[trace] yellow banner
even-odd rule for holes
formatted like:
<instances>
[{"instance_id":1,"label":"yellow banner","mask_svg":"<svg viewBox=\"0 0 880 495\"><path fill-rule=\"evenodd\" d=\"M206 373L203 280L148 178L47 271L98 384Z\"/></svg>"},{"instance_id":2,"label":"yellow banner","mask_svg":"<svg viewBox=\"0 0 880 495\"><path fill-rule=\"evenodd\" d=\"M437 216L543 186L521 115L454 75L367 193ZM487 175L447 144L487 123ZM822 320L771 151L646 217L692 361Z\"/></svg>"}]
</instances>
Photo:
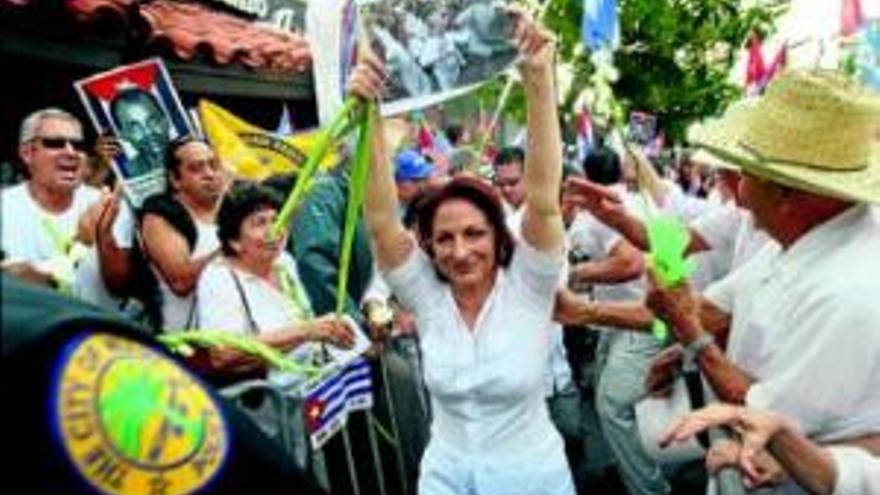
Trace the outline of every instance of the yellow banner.
<instances>
[{"instance_id":1,"label":"yellow banner","mask_svg":"<svg viewBox=\"0 0 880 495\"><path fill-rule=\"evenodd\" d=\"M237 177L250 180L263 180L273 175L284 174L297 171L303 164L314 143L317 135L316 131L302 133L287 137L281 137L247 122L241 119L219 106L202 98L198 105L203 130L223 162ZM322 169L333 167L338 157L331 151L320 164Z\"/></svg>"}]
</instances>

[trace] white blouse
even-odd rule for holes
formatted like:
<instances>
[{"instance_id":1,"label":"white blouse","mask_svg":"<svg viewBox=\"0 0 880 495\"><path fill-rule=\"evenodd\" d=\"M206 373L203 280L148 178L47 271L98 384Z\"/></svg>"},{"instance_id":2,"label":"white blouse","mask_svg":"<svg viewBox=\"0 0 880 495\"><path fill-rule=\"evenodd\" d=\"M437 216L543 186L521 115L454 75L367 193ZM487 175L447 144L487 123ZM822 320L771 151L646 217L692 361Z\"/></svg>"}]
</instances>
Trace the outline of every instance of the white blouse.
<instances>
[{"instance_id":1,"label":"white blouse","mask_svg":"<svg viewBox=\"0 0 880 495\"><path fill-rule=\"evenodd\" d=\"M573 494L574 490L561 438L550 420L545 401L542 379L546 370L551 342L550 324L556 288L565 261L562 251L552 255L539 252L524 242L518 242L510 267L499 271L492 291L483 306L471 331L460 316L449 286L438 279L431 261L420 249L415 249L405 262L386 274L386 280L399 299L415 316L423 350L425 381L431 394L434 416L431 428L431 439L423 457L418 492L423 495L472 493L492 495L515 494Z\"/></svg>"},{"instance_id":2,"label":"white blouse","mask_svg":"<svg viewBox=\"0 0 880 495\"><path fill-rule=\"evenodd\" d=\"M210 262L201 273L197 288L197 318L198 328L213 331L225 331L242 334L271 332L309 318L311 310L307 297L301 299L305 307L294 302L279 289L264 279L233 267L224 257L218 257ZM295 291L297 287L302 288L294 259L286 252L282 252L278 262L282 270L290 276ZM289 355L299 360L307 357L310 350L309 344L303 344L292 350ZM294 378L283 373L271 372L270 379L285 384L291 384ZM241 285L241 294L235 282L236 277ZM252 325L247 310L256 325Z\"/></svg>"}]
</instances>

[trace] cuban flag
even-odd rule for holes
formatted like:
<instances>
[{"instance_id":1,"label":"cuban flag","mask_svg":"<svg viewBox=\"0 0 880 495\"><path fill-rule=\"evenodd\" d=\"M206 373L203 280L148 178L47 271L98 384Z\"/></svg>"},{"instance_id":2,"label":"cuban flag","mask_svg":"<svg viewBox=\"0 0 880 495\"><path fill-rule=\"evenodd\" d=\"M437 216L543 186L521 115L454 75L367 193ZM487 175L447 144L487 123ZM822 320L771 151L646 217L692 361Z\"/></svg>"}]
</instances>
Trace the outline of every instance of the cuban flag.
<instances>
[{"instance_id":1,"label":"cuban flag","mask_svg":"<svg viewBox=\"0 0 880 495\"><path fill-rule=\"evenodd\" d=\"M339 372L332 375L311 389L306 395L306 401L303 411L305 425L310 434L313 449L320 449L331 437L345 426L349 412L371 408L373 404L373 396L369 362L365 358L359 357Z\"/></svg>"},{"instance_id":2,"label":"cuban flag","mask_svg":"<svg viewBox=\"0 0 880 495\"><path fill-rule=\"evenodd\" d=\"M616 0L584 0L582 23L582 39L584 44L589 50L594 52L604 48L614 50L620 45L620 32Z\"/></svg>"},{"instance_id":3,"label":"cuban flag","mask_svg":"<svg viewBox=\"0 0 880 495\"><path fill-rule=\"evenodd\" d=\"M762 94L766 87L775 75L780 72L785 67L787 59L787 44L783 44L778 51L771 63L767 65L763 57L762 40L754 33L749 40L748 59L746 70L746 78L745 83L746 95L750 97Z\"/></svg>"},{"instance_id":4,"label":"cuban flag","mask_svg":"<svg viewBox=\"0 0 880 495\"><path fill-rule=\"evenodd\" d=\"M841 8L841 25L840 32L845 37L849 37L858 33L864 23L864 17L862 11L860 0L843 0Z\"/></svg>"},{"instance_id":5,"label":"cuban flag","mask_svg":"<svg viewBox=\"0 0 880 495\"><path fill-rule=\"evenodd\" d=\"M584 108L576 116L576 143L577 157L579 164L583 162L592 150L594 146L594 138L592 124L590 114L588 110Z\"/></svg>"}]
</instances>

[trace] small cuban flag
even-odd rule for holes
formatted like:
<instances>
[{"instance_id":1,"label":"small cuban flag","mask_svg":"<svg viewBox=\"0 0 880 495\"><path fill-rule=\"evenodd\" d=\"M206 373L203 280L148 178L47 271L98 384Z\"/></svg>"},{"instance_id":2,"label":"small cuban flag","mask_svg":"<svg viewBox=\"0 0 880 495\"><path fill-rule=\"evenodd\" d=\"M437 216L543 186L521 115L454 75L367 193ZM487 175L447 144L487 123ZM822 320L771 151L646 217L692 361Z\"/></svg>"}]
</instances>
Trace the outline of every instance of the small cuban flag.
<instances>
[{"instance_id":1,"label":"small cuban flag","mask_svg":"<svg viewBox=\"0 0 880 495\"><path fill-rule=\"evenodd\" d=\"M306 400L303 411L305 424L310 436L313 448L318 450L337 432L345 426L349 412L371 408L373 404L373 396L369 362L362 356L353 361L346 367L316 385L305 394Z\"/></svg>"}]
</instances>

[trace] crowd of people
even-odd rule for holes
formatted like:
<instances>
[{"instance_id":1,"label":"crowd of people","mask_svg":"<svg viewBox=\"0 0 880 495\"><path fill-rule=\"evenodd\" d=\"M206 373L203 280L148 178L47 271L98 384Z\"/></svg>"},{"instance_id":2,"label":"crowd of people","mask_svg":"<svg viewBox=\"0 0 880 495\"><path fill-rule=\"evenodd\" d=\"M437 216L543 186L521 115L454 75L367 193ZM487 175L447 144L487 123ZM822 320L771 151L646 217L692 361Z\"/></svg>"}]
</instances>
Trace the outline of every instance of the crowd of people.
<instances>
[{"instance_id":1,"label":"crowd of people","mask_svg":"<svg viewBox=\"0 0 880 495\"><path fill-rule=\"evenodd\" d=\"M210 143L193 135L169 143L163 155L169 188L133 212L119 190L100 190L85 183L88 155L81 123L68 112L54 108L37 111L23 119L18 147L25 180L1 190L3 273L136 319L160 334L200 328L245 334L302 361L316 345L351 346L358 330L374 339L372 354L395 370L386 380L397 405L398 440L411 490L421 494L699 493L707 484L702 462L669 465L652 455L645 442L669 445L709 428L728 427L732 438L706 446L707 474L733 466L750 485L775 493L880 494L880 262L880 154L880 100L839 73L793 70L778 76L763 95L733 104L721 118L705 123L690 136L695 149L674 173L659 171L632 143L595 148L582 163L565 163L553 79L555 45L552 36L521 17L515 35L528 114L525 147L503 146L491 160L457 146L455 133L428 149L375 114L363 220L356 229L344 318L335 315L340 240L349 184L347 160L315 182L282 238L268 234L296 177L275 177L260 184L232 180ZM285 388L302 377L268 370L264 362L233 349L212 348L187 357L185 364L218 389L257 378ZM668 423L666 434L645 440L638 410L648 396L662 397L681 384L686 373L698 372L700 396L710 406ZM674 218L689 235L684 254L695 264L689 280L668 286L645 255L652 250L652 228L660 218ZM366 101L379 100L389 75L378 59L362 56L351 78L350 93ZM242 406L259 428L278 439L272 405L258 398ZM100 138L93 159L107 165L120 150L111 138ZM322 483L338 490L329 453ZM659 318L669 325L666 339L651 333Z\"/></svg>"}]
</instances>

